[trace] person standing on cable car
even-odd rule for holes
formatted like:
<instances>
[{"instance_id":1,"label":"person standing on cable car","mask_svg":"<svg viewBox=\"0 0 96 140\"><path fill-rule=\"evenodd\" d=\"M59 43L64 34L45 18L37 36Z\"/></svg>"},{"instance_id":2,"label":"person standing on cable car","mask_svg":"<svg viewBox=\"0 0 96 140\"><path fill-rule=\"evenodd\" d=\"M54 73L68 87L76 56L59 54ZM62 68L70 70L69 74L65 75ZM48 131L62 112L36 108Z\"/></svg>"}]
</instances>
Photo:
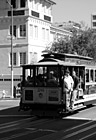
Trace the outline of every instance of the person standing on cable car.
<instances>
[{"instance_id":1,"label":"person standing on cable car","mask_svg":"<svg viewBox=\"0 0 96 140\"><path fill-rule=\"evenodd\" d=\"M71 97L71 92L73 91L73 87L74 83L73 79L70 75L70 73L68 69L65 71L64 82L64 91L66 102L65 100L66 104L66 111L71 111L71 107L70 109L71 105L71 101L70 103Z\"/></svg>"},{"instance_id":2,"label":"person standing on cable car","mask_svg":"<svg viewBox=\"0 0 96 140\"><path fill-rule=\"evenodd\" d=\"M72 72L72 77L74 82L73 91L71 95L71 109L74 109L74 102L77 98L77 95L79 87L79 77L77 76L75 71Z\"/></svg>"}]
</instances>

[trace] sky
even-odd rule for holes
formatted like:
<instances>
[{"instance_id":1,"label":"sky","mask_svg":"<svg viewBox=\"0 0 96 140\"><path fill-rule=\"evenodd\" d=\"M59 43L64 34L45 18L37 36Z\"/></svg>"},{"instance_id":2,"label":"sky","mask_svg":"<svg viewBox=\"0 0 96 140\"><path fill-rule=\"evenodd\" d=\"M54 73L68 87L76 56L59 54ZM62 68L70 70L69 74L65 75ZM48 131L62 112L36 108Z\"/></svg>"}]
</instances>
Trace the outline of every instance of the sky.
<instances>
[{"instance_id":1,"label":"sky","mask_svg":"<svg viewBox=\"0 0 96 140\"><path fill-rule=\"evenodd\" d=\"M96 0L53 0L56 4L57 5L53 5L52 13L53 15L53 22L64 22L73 21L79 23L82 21L86 24L84 25L91 27L91 14L96 12Z\"/></svg>"}]
</instances>

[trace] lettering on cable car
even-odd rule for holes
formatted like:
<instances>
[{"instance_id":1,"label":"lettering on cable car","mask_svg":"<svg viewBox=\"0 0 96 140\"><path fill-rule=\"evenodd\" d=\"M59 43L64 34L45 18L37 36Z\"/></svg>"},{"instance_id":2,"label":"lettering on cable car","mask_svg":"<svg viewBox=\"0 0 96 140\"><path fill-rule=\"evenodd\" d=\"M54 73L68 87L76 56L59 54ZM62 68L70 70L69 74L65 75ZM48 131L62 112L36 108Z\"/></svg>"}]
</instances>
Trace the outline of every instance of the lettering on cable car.
<instances>
[{"instance_id":1,"label":"lettering on cable car","mask_svg":"<svg viewBox=\"0 0 96 140\"><path fill-rule=\"evenodd\" d=\"M58 95L58 94L57 90L50 90L48 96L49 94L49 101L58 101L59 100Z\"/></svg>"}]
</instances>

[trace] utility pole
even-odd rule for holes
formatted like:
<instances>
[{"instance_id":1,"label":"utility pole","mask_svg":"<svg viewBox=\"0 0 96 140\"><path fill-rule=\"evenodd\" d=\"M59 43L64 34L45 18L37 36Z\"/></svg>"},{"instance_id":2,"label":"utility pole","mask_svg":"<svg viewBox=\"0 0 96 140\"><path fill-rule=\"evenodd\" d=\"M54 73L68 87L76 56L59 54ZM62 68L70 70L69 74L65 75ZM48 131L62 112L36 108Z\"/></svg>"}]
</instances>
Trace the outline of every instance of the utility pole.
<instances>
[{"instance_id":1,"label":"utility pole","mask_svg":"<svg viewBox=\"0 0 96 140\"><path fill-rule=\"evenodd\" d=\"M11 33L12 31L11 36L11 89L12 99L14 97L13 94L13 5L7 0L6 2L8 3L11 9Z\"/></svg>"}]
</instances>

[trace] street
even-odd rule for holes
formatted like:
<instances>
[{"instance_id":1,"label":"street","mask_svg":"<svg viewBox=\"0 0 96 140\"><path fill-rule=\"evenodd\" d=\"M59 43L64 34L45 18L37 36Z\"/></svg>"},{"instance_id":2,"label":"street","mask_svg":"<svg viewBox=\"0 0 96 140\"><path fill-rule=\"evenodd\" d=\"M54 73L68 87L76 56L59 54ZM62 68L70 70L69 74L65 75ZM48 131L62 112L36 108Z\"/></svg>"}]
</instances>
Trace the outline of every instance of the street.
<instances>
[{"instance_id":1,"label":"street","mask_svg":"<svg viewBox=\"0 0 96 140\"><path fill-rule=\"evenodd\" d=\"M70 140L68 139L75 140L85 140L92 139L92 140L96 138L96 108L95 104L93 107L88 108L84 108L80 110L74 114L69 115L61 118L40 118L42 119L36 118L37 117L31 115L31 111L25 111L27 112L22 111L18 112L18 110L19 100L0 100L0 140L22 140L20 139L27 140L52 140L66 140L64 139Z\"/></svg>"}]
</instances>

